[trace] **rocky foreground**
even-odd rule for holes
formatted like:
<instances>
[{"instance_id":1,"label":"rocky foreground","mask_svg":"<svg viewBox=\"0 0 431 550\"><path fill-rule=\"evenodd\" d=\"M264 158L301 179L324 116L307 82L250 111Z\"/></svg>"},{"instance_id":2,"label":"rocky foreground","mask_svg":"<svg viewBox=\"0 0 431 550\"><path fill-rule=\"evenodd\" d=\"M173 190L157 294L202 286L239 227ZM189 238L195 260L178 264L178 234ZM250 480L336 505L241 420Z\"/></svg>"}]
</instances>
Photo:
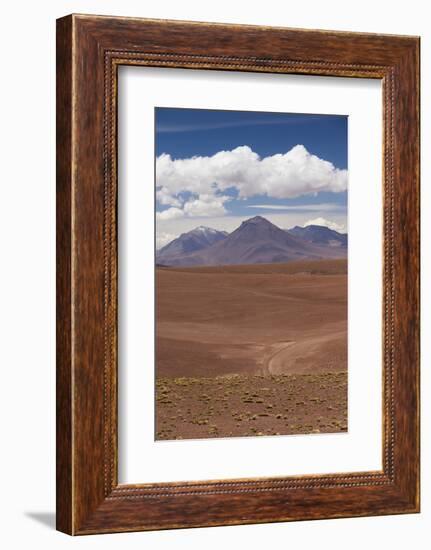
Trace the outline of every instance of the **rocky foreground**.
<instances>
[{"instance_id":1,"label":"rocky foreground","mask_svg":"<svg viewBox=\"0 0 431 550\"><path fill-rule=\"evenodd\" d=\"M318 374L276 375L233 375L205 378L184 377L180 378L158 378L156 388L156 440L192 439L266 435L276 435L347 432L347 372L327 372Z\"/></svg>"}]
</instances>

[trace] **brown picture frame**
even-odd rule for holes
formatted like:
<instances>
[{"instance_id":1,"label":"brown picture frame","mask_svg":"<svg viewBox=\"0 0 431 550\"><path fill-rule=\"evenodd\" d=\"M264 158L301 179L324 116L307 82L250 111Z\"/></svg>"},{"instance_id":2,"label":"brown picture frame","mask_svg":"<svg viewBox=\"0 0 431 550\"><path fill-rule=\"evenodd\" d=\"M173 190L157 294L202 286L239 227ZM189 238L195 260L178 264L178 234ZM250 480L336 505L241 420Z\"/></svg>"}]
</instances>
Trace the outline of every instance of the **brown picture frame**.
<instances>
[{"instance_id":1,"label":"brown picture frame","mask_svg":"<svg viewBox=\"0 0 431 550\"><path fill-rule=\"evenodd\" d=\"M419 512L419 37L415 37L109 17L71 15L57 20L57 530L74 535L97 533L408 513ZM117 244L116 236L117 163L117 67L124 64L147 66L369 78L381 79L383 86L383 169L384 226L383 299L383 471L269 478L133 485L118 485L117 468Z\"/></svg>"}]
</instances>

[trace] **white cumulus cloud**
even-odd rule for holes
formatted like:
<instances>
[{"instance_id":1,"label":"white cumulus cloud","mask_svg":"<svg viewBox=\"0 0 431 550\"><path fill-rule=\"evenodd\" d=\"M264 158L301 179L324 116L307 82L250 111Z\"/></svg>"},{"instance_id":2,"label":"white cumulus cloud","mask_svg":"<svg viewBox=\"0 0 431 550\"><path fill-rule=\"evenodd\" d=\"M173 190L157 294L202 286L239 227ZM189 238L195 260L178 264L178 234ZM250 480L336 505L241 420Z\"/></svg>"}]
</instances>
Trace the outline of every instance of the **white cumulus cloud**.
<instances>
[{"instance_id":1,"label":"white cumulus cloud","mask_svg":"<svg viewBox=\"0 0 431 550\"><path fill-rule=\"evenodd\" d=\"M214 195L232 187L236 189L240 198L246 198L257 195L266 195L273 198L292 198L324 191L339 192L347 189L347 170L338 169L330 162L309 153L303 145L297 145L287 152L262 158L245 144L230 151L221 151L211 156L199 156L183 159L173 159L166 153L156 159L156 184L161 197L166 200L178 199L178 193L190 192L194 197L204 195Z\"/></svg>"},{"instance_id":2,"label":"white cumulus cloud","mask_svg":"<svg viewBox=\"0 0 431 550\"><path fill-rule=\"evenodd\" d=\"M339 224L333 221L329 220L326 219L322 217L319 217L314 219L310 220L303 224L303 228L304 227L311 225L315 225L324 226L328 227L328 228L342 233L346 232L346 226L342 224Z\"/></svg>"},{"instance_id":3,"label":"white cumulus cloud","mask_svg":"<svg viewBox=\"0 0 431 550\"><path fill-rule=\"evenodd\" d=\"M157 212L156 215L156 219L159 220L170 220L183 217L184 215L184 210L181 209L176 207L171 207L161 212Z\"/></svg>"},{"instance_id":4,"label":"white cumulus cloud","mask_svg":"<svg viewBox=\"0 0 431 550\"><path fill-rule=\"evenodd\" d=\"M342 210L345 208L343 205L335 203L318 203L316 204L287 205L268 204L248 205L247 204L247 208L262 209L276 210L285 211L320 211L318 212L328 211L332 212Z\"/></svg>"},{"instance_id":5,"label":"white cumulus cloud","mask_svg":"<svg viewBox=\"0 0 431 550\"><path fill-rule=\"evenodd\" d=\"M185 215L196 217L204 217L224 215L226 211L224 204L230 198L226 196L216 196L208 194L200 194L198 199L193 199L185 203L184 210Z\"/></svg>"},{"instance_id":6,"label":"white cumulus cloud","mask_svg":"<svg viewBox=\"0 0 431 550\"><path fill-rule=\"evenodd\" d=\"M182 206L182 202L177 198L172 195L166 187L162 187L156 191L156 198L158 202L162 205L172 206L176 207L180 207Z\"/></svg>"}]
</instances>

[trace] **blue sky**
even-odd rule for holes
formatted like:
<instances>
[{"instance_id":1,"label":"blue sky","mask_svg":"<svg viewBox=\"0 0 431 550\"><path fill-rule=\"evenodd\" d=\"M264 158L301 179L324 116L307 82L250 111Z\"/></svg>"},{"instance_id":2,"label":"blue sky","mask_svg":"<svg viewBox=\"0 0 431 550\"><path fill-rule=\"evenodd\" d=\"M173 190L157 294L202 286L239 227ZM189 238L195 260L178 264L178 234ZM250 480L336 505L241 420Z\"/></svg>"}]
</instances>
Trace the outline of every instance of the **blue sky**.
<instances>
[{"instance_id":1,"label":"blue sky","mask_svg":"<svg viewBox=\"0 0 431 550\"><path fill-rule=\"evenodd\" d=\"M347 133L348 117L339 115L300 114L165 108L155 108L156 197L157 229L160 244L198 225L206 225L230 231L240 224L242 220L259 214L286 228L318 219L334 228L345 231L347 226Z\"/></svg>"}]
</instances>

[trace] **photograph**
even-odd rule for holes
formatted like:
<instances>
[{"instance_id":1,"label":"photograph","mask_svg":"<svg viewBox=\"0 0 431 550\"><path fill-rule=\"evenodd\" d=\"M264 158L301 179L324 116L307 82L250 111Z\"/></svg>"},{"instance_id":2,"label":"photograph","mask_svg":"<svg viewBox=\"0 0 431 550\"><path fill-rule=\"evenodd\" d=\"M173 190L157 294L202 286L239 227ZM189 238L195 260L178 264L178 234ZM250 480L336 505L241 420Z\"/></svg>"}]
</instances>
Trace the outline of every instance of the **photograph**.
<instances>
[{"instance_id":1,"label":"photograph","mask_svg":"<svg viewBox=\"0 0 431 550\"><path fill-rule=\"evenodd\" d=\"M431 163L426 161L431 145L431 28L428 2L371 1L239 2L100 0L58 0L54 2L6 2L2 5L3 75L1 94L2 164L0 310L2 332L1 455L1 539L4 550L172 550L256 550L284 546L308 550L427 549L431 522L431 443L431 283Z\"/></svg>"},{"instance_id":2,"label":"photograph","mask_svg":"<svg viewBox=\"0 0 431 550\"><path fill-rule=\"evenodd\" d=\"M348 431L348 300L348 116L341 114L308 114L155 107L155 263L156 299L155 326L155 381L156 387L155 440L168 440L335 433Z\"/></svg>"}]
</instances>

